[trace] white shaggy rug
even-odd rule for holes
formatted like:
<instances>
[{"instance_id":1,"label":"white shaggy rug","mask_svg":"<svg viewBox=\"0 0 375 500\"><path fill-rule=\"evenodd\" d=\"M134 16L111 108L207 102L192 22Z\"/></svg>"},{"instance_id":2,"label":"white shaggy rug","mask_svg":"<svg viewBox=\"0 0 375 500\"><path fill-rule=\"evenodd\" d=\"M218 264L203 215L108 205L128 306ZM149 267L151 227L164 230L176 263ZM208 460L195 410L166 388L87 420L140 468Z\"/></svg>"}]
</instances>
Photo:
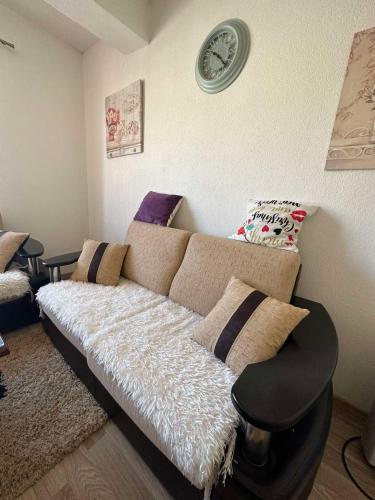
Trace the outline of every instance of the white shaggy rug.
<instances>
[{"instance_id":1,"label":"white shaggy rug","mask_svg":"<svg viewBox=\"0 0 375 500\"><path fill-rule=\"evenodd\" d=\"M156 430L161 440L169 451L168 457L196 487L209 489L210 485L217 480L220 467L228 454L225 471L230 469L231 458L227 448L233 448L238 417L230 398L231 388L237 376L211 353L191 339L192 332L202 318L197 314L128 280L122 280L118 287L112 287L68 281L47 285L39 290L37 298L42 308L51 311L64 327L80 339L86 351L99 361L123 388L138 408Z\"/></svg>"},{"instance_id":2,"label":"white shaggy rug","mask_svg":"<svg viewBox=\"0 0 375 500\"><path fill-rule=\"evenodd\" d=\"M26 274L18 270L11 270L0 274L0 302L21 297L30 291L29 279Z\"/></svg>"}]
</instances>

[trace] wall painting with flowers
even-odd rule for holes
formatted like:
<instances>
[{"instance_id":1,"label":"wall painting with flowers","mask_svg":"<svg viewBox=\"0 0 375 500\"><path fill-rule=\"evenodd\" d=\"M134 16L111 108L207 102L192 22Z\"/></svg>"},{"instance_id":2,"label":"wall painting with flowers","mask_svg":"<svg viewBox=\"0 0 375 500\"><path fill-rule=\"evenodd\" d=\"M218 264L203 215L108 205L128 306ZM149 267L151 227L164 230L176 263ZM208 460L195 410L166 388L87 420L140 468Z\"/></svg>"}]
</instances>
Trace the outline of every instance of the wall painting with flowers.
<instances>
[{"instance_id":1,"label":"wall painting with flowers","mask_svg":"<svg viewBox=\"0 0 375 500\"><path fill-rule=\"evenodd\" d=\"M111 158L143 152L143 88L142 81L138 80L127 87L105 98L106 141L106 146L107 158Z\"/></svg>"},{"instance_id":2,"label":"wall painting with flowers","mask_svg":"<svg viewBox=\"0 0 375 500\"><path fill-rule=\"evenodd\" d=\"M375 27L355 34L351 50L332 135L326 163L326 170L375 169Z\"/></svg>"}]
</instances>

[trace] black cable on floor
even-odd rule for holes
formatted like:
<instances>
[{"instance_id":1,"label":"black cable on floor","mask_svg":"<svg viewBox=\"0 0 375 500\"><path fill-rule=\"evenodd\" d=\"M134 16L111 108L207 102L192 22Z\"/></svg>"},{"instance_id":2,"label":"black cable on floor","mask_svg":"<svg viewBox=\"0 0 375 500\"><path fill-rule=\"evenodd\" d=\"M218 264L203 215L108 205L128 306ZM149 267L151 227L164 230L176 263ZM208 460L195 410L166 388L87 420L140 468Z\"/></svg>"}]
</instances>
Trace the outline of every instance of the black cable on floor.
<instances>
[{"instance_id":1,"label":"black cable on floor","mask_svg":"<svg viewBox=\"0 0 375 500\"><path fill-rule=\"evenodd\" d=\"M343 464L348 475L351 480L354 484L361 492L364 496L370 500L375 500L375 497L370 496L358 483L353 476L348 467L346 460L345 452L348 445L352 442L358 440L360 440L360 436L356 436L349 439L345 442L342 448L342 454L341 452L342 460Z\"/></svg>"}]
</instances>

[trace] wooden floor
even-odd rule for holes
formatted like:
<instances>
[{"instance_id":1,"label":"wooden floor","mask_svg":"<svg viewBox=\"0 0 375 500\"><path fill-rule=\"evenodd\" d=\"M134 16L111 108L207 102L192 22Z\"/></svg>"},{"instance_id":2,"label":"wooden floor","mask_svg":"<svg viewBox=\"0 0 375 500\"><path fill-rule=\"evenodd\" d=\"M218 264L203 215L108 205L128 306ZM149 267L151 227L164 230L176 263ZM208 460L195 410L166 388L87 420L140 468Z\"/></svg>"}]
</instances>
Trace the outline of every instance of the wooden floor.
<instances>
[{"instance_id":1,"label":"wooden floor","mask_svg":"<svg viewBox=\"0 0 375 500\"><path fill-rule=\"evenodd\" d=\"M341 451L343 443L349 438L353 436L360 435L365 423L365 415L344 403L336 400L334 404L333 416L330 433L326 447L324 457L316 478L313 490L308 500L328 500L332 499L351 500L361 500L366 498L353 484L347 475L341 460ZM358 482L369 495L375 497L375 468L370 466L365 460L361 448L360 443L357 441L350 444L346 450L347 462L350 470Z\"/></svg>"},{"instance_id":2,"label":"wooden floor","mask_svg":"<svg viewBox=\"0 0 375 500\"><path fill-rule=\"evenodd\" d=\"M171 498L113 422L109 421L102 429L92 436L74 452L68 456L33 487L26 491L19 499L23 500L122 500L167 499ZM324 457L311 495L309 500L329 500L333 499L348 500L360 500L365 498L355 487L348 478L341 462L341 447L346 439L360 433L364 423L364 415L342 402L335 401L332 425ZM371 495L375 497L375 470L366 463L361 453L359 442L351 443L347 451L348 460L351 469L356 478Z\"/></svg>"}]
</instances>

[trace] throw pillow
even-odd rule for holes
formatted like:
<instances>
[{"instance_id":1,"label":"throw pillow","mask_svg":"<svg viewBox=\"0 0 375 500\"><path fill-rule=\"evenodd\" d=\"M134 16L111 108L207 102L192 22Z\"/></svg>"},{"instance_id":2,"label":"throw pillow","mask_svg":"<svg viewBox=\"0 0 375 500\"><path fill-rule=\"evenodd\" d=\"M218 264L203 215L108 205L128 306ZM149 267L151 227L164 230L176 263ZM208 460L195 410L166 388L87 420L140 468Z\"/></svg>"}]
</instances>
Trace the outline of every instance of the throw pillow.
<instances>
[{"instance_id":1,"label":"throw pillow","mask_svg":"<svg viewBox=\"0 0 375 500\"><path fill-rule=\"evenodd\" d=\"M214 353L220 360L224 362L239 375L248 364L260 362L275 356L289 335L302 319L309 314L309 310L296 307L267 296L232 276L222 297L211 311L198 327L194 334L193 339Z\"/></svg>"},{"instance_id":2,"label":"throw pillow","mask_svg":"<svg viewBox=\"0 0 375 500\"><path fill-rule=\"evenodd\" d=\"M133 220L165 226L169 226L177 212L182 202L183 197L178 195L172 195L159 193L150 191L143 200Z\"/></svg>"},{"instance_id":3,"label":"throw pillow","mask_svg":"<svg viewBox=\"0 0 375 500\"><path fill-rule=\"evenodd\" d=\"M127 245L113 244L91 240L86 240L83 245L83 249L71 278L73 280L114 286L119 283L120 274L122 266L128 247Z\"/></svg>"},{"instance_id":4,"label":"throw pillow","mask_svg":"<svg viewBox=\"0 0 375 500\"><path fill-rule=\"evenodd\" d=\"M0 271L1 273L5 272L8 268L16 253L23 245L27 240L30 234L26 233L19 233L8 231L0 231Z\"/></svg>"},{"instance_id":5,"label":"throw pillow","mask_svg":"<svg viewBox=\"0 0 375 500\"><path fill-rule=\"evenodd\" d=\"M298 252L297 243L304 219L308 216L313 215L318 208L291 201L282 201L272 200L266 201L250 200L248 204L248 211L246 220L243 224L231 238L237 240L247 242Z\"/></svg>"}]
</instances>

